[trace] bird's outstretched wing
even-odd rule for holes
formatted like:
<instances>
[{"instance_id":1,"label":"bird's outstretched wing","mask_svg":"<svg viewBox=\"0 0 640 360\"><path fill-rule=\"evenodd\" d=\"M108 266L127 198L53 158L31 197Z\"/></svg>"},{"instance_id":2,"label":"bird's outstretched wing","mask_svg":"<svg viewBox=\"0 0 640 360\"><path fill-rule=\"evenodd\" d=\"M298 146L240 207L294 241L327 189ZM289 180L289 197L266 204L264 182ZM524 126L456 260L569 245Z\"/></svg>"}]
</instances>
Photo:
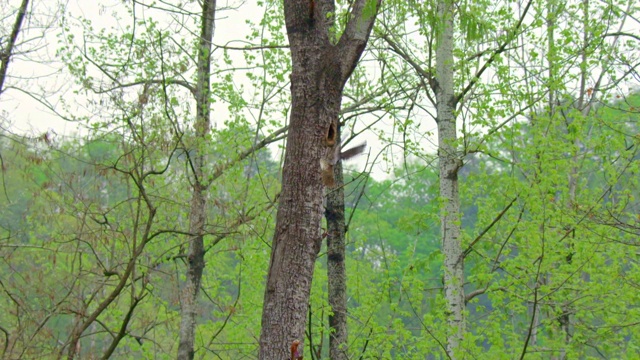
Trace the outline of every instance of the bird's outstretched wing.
<instances>
[{"instance_id":1,"label":"bird's outstretched wing","mask_svg":"<svg viewBox=\"0 0 640 360\"><path fill-rule=\"evenodd\" d=\"M344 160L348 160L358 155L363 153L366 148L366 142L365 142L361 144L344 151L340 155L340 159Z\"/></svg>"}]
</instances>

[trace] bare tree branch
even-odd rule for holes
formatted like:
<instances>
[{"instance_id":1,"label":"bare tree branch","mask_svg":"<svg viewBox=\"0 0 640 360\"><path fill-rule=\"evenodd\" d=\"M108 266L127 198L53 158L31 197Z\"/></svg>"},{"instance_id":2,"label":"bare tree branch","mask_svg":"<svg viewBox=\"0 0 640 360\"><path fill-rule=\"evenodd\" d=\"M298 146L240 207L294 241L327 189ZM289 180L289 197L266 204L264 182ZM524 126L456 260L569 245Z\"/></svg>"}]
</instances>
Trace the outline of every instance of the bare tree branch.
<instances>
[{"instance_id":1,"label":"bare tree branch","mask_svg":"<svg viewBox=\"0 0 640 360\"><path fill-rule=\"evenodd\" d=\"M368 41L375 20L381 4L382 0L356 0L351 11L351 17L337 45L340 62L341 71L344 81L349 78L355 68L362 53Z\"/></svg>"},{"instance_id":2,"label":"bare tree branch","mask_svg":"<svg viewBox=\"0 0 640 360\"><path fill-rule=\"evenodd\" d=\"M2 94L10 60L13 53L17 37L21 30L22 25L26 12L26 10L29 4L29 0L23 0L23 1L18 10L17 17L8 40L6 47L0 50L0 94Z\"/></svg>"}]
</instances>

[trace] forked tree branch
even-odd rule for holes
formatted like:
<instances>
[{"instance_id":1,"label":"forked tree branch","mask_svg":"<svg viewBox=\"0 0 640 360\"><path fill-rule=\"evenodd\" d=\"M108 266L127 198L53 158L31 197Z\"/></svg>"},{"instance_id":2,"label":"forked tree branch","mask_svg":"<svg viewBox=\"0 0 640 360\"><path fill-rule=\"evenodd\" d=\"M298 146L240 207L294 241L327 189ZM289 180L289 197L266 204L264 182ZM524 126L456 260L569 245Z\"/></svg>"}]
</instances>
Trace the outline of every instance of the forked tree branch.
<instances>
[{"instance_id":1,"label":"forked tree branch","mask_svg":"<svg viewBox=\"0 0 640 360\"><path fill-rule=\"evenodd\" d=\"M355 68L362 53L367 43L376 18L381 5L382 0L356 0L353 6L350 19L337 45L337 54L340 54L339 58L342 76L345 83Z\"/></svg>"}]
</instances>

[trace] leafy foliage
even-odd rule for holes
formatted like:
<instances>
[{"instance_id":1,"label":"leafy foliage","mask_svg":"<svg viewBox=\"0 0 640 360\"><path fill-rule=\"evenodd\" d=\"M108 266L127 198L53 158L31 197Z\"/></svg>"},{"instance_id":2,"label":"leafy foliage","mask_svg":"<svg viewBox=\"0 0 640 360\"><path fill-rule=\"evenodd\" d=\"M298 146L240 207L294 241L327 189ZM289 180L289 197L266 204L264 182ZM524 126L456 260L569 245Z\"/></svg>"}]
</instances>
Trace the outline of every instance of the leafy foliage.
<instances>
[{"instance_id":1,"label":"leafy foliage","mask_svg":"<svg viewBox=\"0 0 640 360\"><path fill-rule=\"evenodd\" d=\"M261 2L262 20L246 22L247 37L215 47L211 92L215 125L204 145L195 140L191 96L196 50L191 34L196 2L185 2L184 20L169 17L158 7L141 16L134 4L121 4L113 17L120 26L101 28L87 18L76 19L68 11L60 20L57 55L65 64L74 93L61 96L51 112L82 127L76 135L63 138L51 132L32 137L10 133L13 114L4 112L0 145L2 184L0 207L0 330L4 333L3 358L54 358L63 354L73 330L87 325L79 343L79 357L106 353L113 344L113 358L173 358L176 352L181 307L179 293L185 279L191 180L190 156L195 149L207 155L208 211L205 240L206 264L199 305L196 356L230 359L255 356L279 184L279 157L289 109L290 63L280 2ZM516 27L526 3L456 2L455 65L460 141L456 144L463 167L459 170L468 321L462 352L464 358L621 358L639 352L638 293L640 278L637 251L640 226L639 142L640 96L637 92L637 39L626 35L622 19L638 10L626 2L533 2L520 27ZM404 359L445 357L446 322L439 220L441 206L433 150L433 55L438 24L433 1L386 1L370 46L346 87L341 119L351 135L364 136L374 145L370 160L390 173L363 174L348 170L346 193L348 227L349 357L354 358ZM325 252L320 252L312 289L305 358L326 357L329 332ZM349 2L337 1L335 21L336 40L345 26ZM251 45L234 46L240 40Z\"/></svg>"}]
</instances>

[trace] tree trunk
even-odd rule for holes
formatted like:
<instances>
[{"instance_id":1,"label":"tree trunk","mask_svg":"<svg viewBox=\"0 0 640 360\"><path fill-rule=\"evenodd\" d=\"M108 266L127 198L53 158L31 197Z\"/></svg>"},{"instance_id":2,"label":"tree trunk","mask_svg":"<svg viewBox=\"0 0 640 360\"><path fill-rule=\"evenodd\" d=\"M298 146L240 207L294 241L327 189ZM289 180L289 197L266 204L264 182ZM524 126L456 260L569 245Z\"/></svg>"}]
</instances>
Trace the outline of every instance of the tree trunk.
<instances>
[{"instance_id":1,"label":"tree trunk","mask_svg":"<svg viewBox=\"0 0 640 360\"><path fill-rule=\"evenodd\" d=\"M436 68L436 100L438 139L438 149L440 180L440 197L444 203L441 216L441 225L442 245L444 257L444 289L448 324L449 328L447 335L447 351L451 359L455 359L464 333L465 325L464 310L465 306L464 297L464 262L460 240L460 208L458 186L458 171L462 163L457 152L457 144L456 121L454 113L456 105L453 86L453 4L451 0L439 0L437 7L438 17L441 21L437 29Z\"/></svg>"},{"instance_id":2,"label":"tree trunk","mask_svg":"<svg viewBox=\"0 0 640 360\"><path fill-rule=\"evenodd\" d=\"M334 169L336 188L327 190L325 215L327 226L327 265L328 287L328 302L331 307L331 314L329 318L330 333L329 338L329 359L336 360L348 360L347 341L347 292L345 260L345 211L343 183L342 162L338 161Z\"/></svg>"},{"instance_id":3,"label":"tree trunk","mask_svg":"<svg viewBox=\"0 0 640 360\"><path fill-rule=\"evenodd\" d=\"M204 267L204 250L203 237L206 220L206 184L203 175L205 163L205 156L202 150L210 130L210 61L211 47L214 29L216 0L205 0L202 7L202 18L197 65L197 81L195 90L196 106L195 139L195 147L191 152L190 160L193 173L193 180L192 197L190 207L189 230L191 235L187 257L187 275L181 297L181 313L180 336L178 351L178 359L185 360L194 358L194 345L196 321L198 306L197 300Z\"/></svg>"},{"instance_id":4,"label":"tree trunk","mask_svg":"<svg viewBox=\"0 0 640 360\"><path fill-rule=\"evenodd\" d=\"M321 221L324 210L323 205L324 188L321 175L321 161L334 152L337 143L338 119L343 87L356 65L366 45L380 1L356 0L353 5L351 18L337 44L333 45L331 31L335 6L332 0L290 0L283 3L292 60L291 89L292 104L282 179L282 188L277 215L263 308L259 358L267 360L279 360L291 358L289 347L294 340L303 341L307 318L310 291L315 262L321 243Z\"/></svg>"},{"instance_id":5,"label":"tree trunk","mask_svg":"<svg viewBox=\"0 0 640 360\"><path fill-rule=\"evenodd\" d=\"M340 100L328 91L319 87L307 92L307 84L317 85L314 72L305 73L298 71L294 67L291 87L293 104L284 165L282 190L279 203L269 271L263 307L262 326L260 345L260 359L287 359L288 347L295 339L302 341L307 317L309 296L315 261L321 242L320 223L323 211L322 202L323 186L320 180L319 164L325 146L323 142L326 127L337 117ZM316 64L322 60L318 53L318 58L313 60Z\"/></svg>"}]
</instances>

